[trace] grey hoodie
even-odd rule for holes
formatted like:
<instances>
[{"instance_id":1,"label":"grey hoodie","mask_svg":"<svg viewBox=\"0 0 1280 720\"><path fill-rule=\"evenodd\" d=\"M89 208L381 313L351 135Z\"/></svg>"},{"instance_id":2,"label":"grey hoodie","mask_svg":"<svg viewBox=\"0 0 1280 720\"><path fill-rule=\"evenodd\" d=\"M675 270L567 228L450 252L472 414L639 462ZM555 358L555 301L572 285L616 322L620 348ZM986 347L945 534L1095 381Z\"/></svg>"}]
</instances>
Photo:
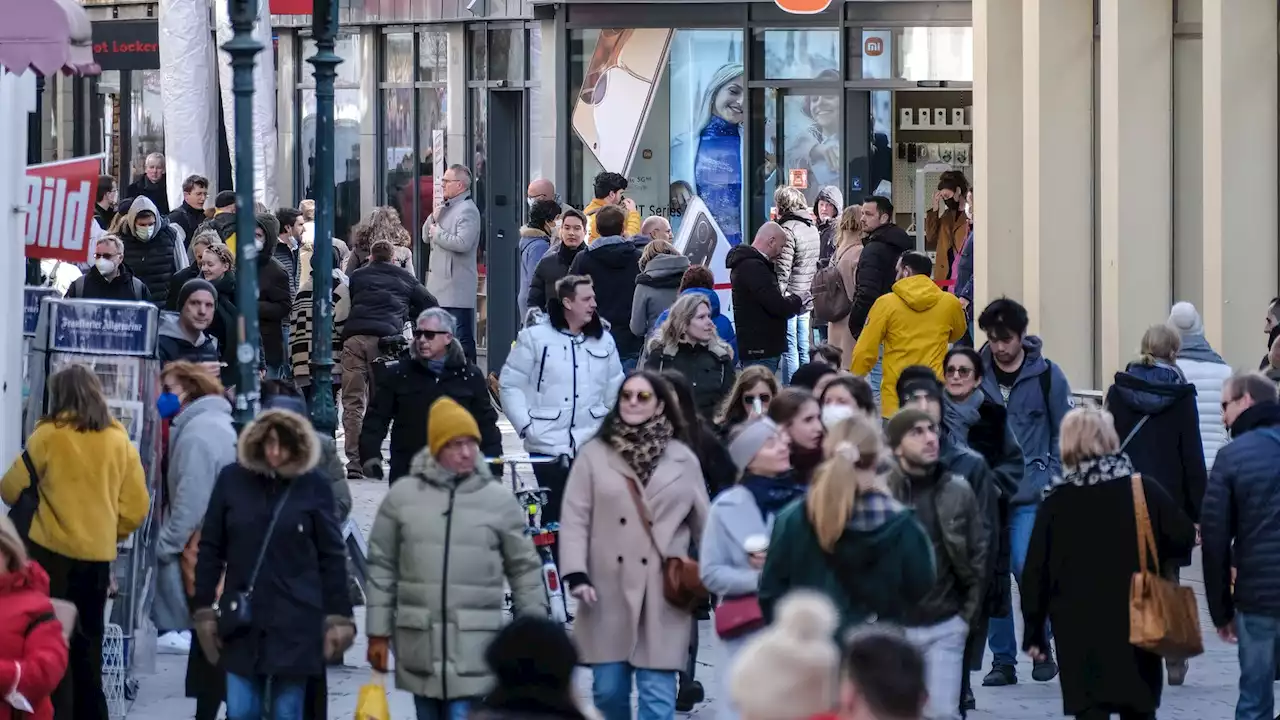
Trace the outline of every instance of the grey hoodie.
<instances>
[{"instance_id":1,"label":"grey hoodie","mask_svg":"<svg viewBox=\"0 0 1280 720\"><path fill-rule=\"evenodd\" d=\"M657 318L674 303L685 271L690 267L690 259L684 255L655 255L649 262L644 271L637 277L630 322L630 329L635 336L642 338L646 336L654 329Z\"/></svg>"},{"instance_id":2,"label":"grey hoodie","mask_svg":"<svg viewBox=\"0 0 1280 720\"><path fill-rule=\"evenodd\" d=\"M820 242L819 267L826 266L833 255L838 238L838 229L840 216L843 211L843 197L839 188L833 185L824 186L819 192L814 202L815 216L818 202L825 201L834 205L836 213L833 218L826 220L818 219L817 224L820 235Z\"/></svg>"}]
</instances>

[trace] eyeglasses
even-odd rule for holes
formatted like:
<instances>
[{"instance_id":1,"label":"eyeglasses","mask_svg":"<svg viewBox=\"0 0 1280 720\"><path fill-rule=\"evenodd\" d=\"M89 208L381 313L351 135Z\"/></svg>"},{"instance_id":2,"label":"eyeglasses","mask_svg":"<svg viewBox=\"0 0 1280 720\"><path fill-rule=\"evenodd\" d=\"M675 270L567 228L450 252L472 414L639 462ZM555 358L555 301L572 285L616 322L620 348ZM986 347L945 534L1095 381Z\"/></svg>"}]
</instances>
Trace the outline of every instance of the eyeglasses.
<instances>
[{"instance_id":1,"label":"eyeglasses","mask_svg":"<svg viewBox=\"0 0 1280 720\"><path fill-rule=\"evenodd\" d=\"M625 402L649 403L654 397L654 393L650 391L633 391L623 390L620 394L621 399Z\"/></svg>"},{"instance_id":2,"label":"eyeglasses","mask_svg":"<svg viewBox=\"0 0 1280 720\"><path fill-rule=\"evenodd\" d=\"M97 253L93 256L95 260L102 259L111 259L117 256L115 253Z\"/></svg>"},{"instance_id":3,"label":"eyeglasses","mask_svg":"<svg viewBox=\"0 0 1280 720\"><path fill-rule=\"evenodd\" d=\"M953 366L945 368L945 375L950 376L955 375L961 378L966 378L971 377L974 373L974 369L966 366Z\"/></svg>"},{"instance_id":4,"label":"eyeglasses","mask_svg":"<svg viewBox=\"0 0 1280 720\"><path fill-rule=\"evenodd\" d=\"M432 341L436 336L451 334L447 331L437 331L416 329L413 333L413 336L418 339L425 338Z\"/></svg>"},{"instance_id":5,"label":"eyeglasses","mask_svg":"<svg viewBox=\"0 0 1280 720\"><path fill-rule=\"evenodd\" d=\"M766 404L770 402L772 397L771 394L764 393L757 395L745 395L741 398L744 404L753 404L758 400L761 404Z\"/></svg>"}]
</instances>

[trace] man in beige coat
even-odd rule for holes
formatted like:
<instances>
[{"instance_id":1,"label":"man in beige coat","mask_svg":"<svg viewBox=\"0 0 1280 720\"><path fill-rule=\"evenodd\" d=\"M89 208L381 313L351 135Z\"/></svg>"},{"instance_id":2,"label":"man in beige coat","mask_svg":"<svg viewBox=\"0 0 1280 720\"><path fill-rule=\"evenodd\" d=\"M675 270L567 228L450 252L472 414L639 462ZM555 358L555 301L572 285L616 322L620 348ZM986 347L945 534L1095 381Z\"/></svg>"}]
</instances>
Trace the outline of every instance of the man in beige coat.
<instances>
[{"instance_id":1,"label":"man in beige coat","mask_svg":"<svg viewBox=\"0 0 1280 720\"><path fill-rule=\"evenodd\" d=\"M442 396L429 409L428 446L414 458L409 476L392 485L379 510L370 535L367 608L368 660L375 670L386 673L391 640L396 650L396 687L414 694L418 720L453 720L466 717L471 702L489 691L494 681L484 659L484 651L503 625L504 580L510 584L515 613L546 616L549 610L541 563L525 530L525 517L514 495L493 477L479 450L480 434L476 420L454 400Z\"/></svg>"}]
</instances>

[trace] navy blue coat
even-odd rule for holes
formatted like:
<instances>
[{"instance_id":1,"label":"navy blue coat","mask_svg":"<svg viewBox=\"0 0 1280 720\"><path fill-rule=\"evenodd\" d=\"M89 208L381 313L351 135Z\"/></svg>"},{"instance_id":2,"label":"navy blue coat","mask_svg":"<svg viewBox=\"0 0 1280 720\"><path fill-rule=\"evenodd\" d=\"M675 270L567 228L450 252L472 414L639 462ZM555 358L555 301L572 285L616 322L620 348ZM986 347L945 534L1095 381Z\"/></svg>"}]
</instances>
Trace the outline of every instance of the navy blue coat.
<instances>
[{"instance_id":1,"label":"navy blue coat","mask_svg":"<svg viewBox=\"0 0 1280 720\"><path fill-rule=\"evenodd\" d=\"M276 501L289 483L293 485L268 545L252 596L253 623L250 631L223 643L221 665L224 670L242 676L271 675L297 679L324 674L324 636L326 616L352 616L347 586L346 555L329 478L314 467L290 480L253 471L243 464L245 444L255 425L249 425L241 439L241 461L222 469L217 480L202 527L193 603L196 608L210 607L216 598L217 585L225 570L224 596L246 589Z\"/></svg>"},{"instance_id":2,"label":"navy blue coat","mask_svg":"<svg viewBox=\"0 0 1280 720\"><path fill-rule=\"evenodd\" d=\"M1207 602L1215 627L1222 627L1234 618L1236 611L1280 618L1280 575L1274 569L1280 565L1280 453L1280 404L1260 403L1242 412L1231 428L1233 440L1219 451L1213 466L1201 511L1203 567ZM1233 560L1239 570L1233 593L1230 574Z\"/></svg>"}]
</instances>

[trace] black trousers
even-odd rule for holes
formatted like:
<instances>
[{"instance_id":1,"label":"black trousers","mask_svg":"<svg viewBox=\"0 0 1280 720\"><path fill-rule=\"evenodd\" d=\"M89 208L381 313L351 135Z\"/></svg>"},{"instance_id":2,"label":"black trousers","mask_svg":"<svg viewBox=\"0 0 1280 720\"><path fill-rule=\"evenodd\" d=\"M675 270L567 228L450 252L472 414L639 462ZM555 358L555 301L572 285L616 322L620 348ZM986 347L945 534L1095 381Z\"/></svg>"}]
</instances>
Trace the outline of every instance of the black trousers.
<instances>
[{"instance_id":1,"label":"black trousers","mask_svg":"<svg viewBox=\"0 0 1280 720\"><path fill-rule=\"evenodd\" d=\"M564 492L572 462L567 455L561 457L557 462L533 464L534 473L540 487L548 489L549 501L547 505L543 507L541 517L541 525L545 527L552 523L559 523L561 514ZM551 546L554 558L558 566L559 542Z\"/></svg>"},{"instance_id":2,"label":"black trousers","mask_svg":"<svg viewBox=\"0 0 1280 720\"><path fill-rule=\"evenodd\" d=\"M105 629L104 611L110 584L110 563L73 560L30 542L29 547L31 556L50 576L50 596L74 603L78 613L77 626L71 637L67 670L53 697L56 720L108 720L108 710L102 684L102 646Z\"/></svg>"},{"instance_id":3,"label":"black trousers","mask_svg":"<svg viewBox=\"0 0 1280 720\"><path fill-rule=\"evenodd\" d=\"M1109 720L1113 715L1118 716L1122 720L1155 720L1155 714L1122 709L1103 707L1099 707L1090 709L1084 713L1076 715L1077 720Z\"/></svg>"}]
</instances>

